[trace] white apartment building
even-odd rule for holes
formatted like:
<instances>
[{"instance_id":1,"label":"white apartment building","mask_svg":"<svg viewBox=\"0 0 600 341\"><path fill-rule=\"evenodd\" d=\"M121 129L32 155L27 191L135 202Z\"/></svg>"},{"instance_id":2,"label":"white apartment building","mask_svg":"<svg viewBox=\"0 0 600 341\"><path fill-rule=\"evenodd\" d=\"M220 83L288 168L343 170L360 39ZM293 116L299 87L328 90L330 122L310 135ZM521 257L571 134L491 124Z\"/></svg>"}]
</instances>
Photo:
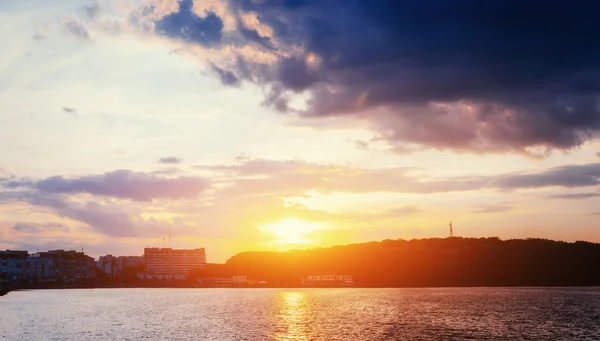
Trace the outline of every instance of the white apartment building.
<instances>
[{"instance_id":1,"label":"white apartment building","mask_svg":"<svg viewBox=\"0 0 600 341\"><path fill-rule=\"evenodd\" d=\"M185 249L159 248L144 248L144 259L147 274L158 275L187 275L190 270L197 269L203 269L206 264L206 256L204 248L184 250Z\"/></svg>"}]
</instances>

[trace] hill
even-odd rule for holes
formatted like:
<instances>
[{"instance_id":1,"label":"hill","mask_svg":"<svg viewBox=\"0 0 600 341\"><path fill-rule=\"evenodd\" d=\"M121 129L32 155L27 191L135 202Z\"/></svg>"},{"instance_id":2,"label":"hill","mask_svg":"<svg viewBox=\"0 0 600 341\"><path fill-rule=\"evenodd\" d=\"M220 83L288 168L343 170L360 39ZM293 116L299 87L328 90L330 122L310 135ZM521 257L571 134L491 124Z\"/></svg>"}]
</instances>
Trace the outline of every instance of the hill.
<instances>
[{"instance_id":1,"label":"hill","mask_svg":"<svg viewBox=\"0 0 600 341\"><path fill-rule=\"evenodd\" d=\"M463 238L454 237L442 239L392 240L285 252L243 252L232 257L223 265L208 266L207 274L225 276L242 275L284 285L298 283L299 278L312 274L351 274L357 286L372 287L514 286L547 286L600 285L600 244L585 242L571 243L539 239L513 240L502 240L498 238Z\"/></svg>"}]
</instances>

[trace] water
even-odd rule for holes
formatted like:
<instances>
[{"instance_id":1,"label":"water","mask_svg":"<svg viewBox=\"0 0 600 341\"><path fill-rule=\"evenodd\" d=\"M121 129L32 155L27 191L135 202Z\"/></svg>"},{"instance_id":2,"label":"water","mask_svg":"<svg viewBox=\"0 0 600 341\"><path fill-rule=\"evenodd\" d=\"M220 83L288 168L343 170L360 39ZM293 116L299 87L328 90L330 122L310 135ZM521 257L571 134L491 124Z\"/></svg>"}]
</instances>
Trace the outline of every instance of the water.
<instances>
[{"instance_id":1,"label":"water","mask_svg":"<svg viewBox=\"0 0 600 341\"><path fill-rule=\"evenodd\" d=\"M296 290L268 289L115 289L18 291L0 298L0 340L300 340L600 340L600 288L541 289L527 288L465 288L461 289L300 289Z\"/></svg>"}]
</instances>

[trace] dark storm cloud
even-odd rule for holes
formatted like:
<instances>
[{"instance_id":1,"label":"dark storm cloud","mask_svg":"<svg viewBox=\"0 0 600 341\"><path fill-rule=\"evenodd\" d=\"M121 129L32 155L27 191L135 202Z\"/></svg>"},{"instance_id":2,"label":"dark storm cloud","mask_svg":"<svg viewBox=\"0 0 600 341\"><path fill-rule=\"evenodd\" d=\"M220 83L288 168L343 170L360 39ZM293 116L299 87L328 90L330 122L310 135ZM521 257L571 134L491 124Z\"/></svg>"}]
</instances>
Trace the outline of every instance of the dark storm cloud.
<instances>
[{"instance_id":1,"label":"dark storm cloud","mask_svg":"<svg viewBox=\"0 0 600 341\"><path fill-rule=\"evenodd\" d=\"M290 111L289 93L309 92L310 98L305 116L325 116L357 113L374 122L382 138L397 144L410 143L432 147L484 151L526 151L528 147L568 149L583 144L593 133L600 132L600 48L594 33L600 21L600 1L519 1L515 0L497 1L464 0L460 1L332 0L228 0L233 12L254 12L263 24L269 25L273 31L273 46L292 53L281 54L274 68L247 61L234 67L231 72L272 89L265 102L279 111ZM222 22L217 18L200 19L184 7L181 11L156 23L167 35L205 44L219 40ZM314 54L319 62L307 63Z\"/></svg>"},{"instance_id":2,"label":"dark storm cloud","mask_svg":"<svg viewBox=\"0 0 600 341\"><path fill-rule=\"evenodd\" d=\"M28 187L47 194L71 194L86 193L94 195L113 197L121 199L129 199L137 201L151 201L155 199L192 199L209 186L208 180L198 177L187 177L165 178L151 174L126 170L118 170L109 173L69 178L61 176L55 176L37 181L26 180L9 182L4 185L8 188L19 188Z\"/></svg>"},{"instance_id":3,"label":"dark storm cloud","mask_svg":"<svg viewBox=\"0 0 600 341\"><path fill-rule=\"evenodd\" d=\"M161 157L158 161L159 163L166 164L180 164L183 160L180 158L174 156L170 156L168 157Z\"/></svg>"},{"instance_id":4,"label":"dark storm cloud","mask_svg":"<svg viewBox=\"0 0 600 341\"><path fill-rule=\"evenodd\" d=\"M197 15L193 12L193 4L192 0L183 0L179 2L179 10L163 17L155 23L155 31L162 35L206 46L212 46L219 43L222 37L223 21L213 13L208 13L206 17L202 18Z\"/></svg>"}]
</instances>

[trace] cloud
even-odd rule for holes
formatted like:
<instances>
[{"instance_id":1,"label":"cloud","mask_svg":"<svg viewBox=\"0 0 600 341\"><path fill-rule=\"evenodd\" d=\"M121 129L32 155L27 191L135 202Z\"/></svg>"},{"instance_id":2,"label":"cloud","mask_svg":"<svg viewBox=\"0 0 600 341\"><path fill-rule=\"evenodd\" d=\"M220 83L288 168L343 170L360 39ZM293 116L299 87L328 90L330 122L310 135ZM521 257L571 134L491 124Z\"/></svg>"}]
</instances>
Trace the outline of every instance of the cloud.
<instances>
[{"instance_id":1,"label":"cloud","mask_svg":"<svg viewBox=\"0 0 600 341\"><path fill-rule=\"evenodd\" d=\"M479 206L472 212L477 213L499 213L506 212L510 211L514 209L514 207L506 205L487 205L483 206Z\"/></svg>"},{"instance_id":2,"label":"cloud","mask_svg":"<svg viewBox=\"0 0 600 341\"><path fill-rule=\"evenodd\" d=\"M208 12L202 17L193 12L193 0L183 0L179 2L179 7L178 11L170 13L155 21L155 30L158 34L177 39L198 44L209 47L219 43L222 37L223 23L222 19L212 12Z\"/></svg>"},{"instance_id":3,"label":"cloud","mask_svg":"<svg viewBox=\"0 0 600 341\"><path fill-rule=\"evenodd\" d=\"M116 203L112 202L106 203L92 201L70 200L66 195L40 192L21 191L10 193L0 193L0 202L24 202L36 207L45 207L50 209L59 216L84 223L103 235L114 237L132 237L141 236L152 237L163 236L170 233L190 232L190 227L182 221L181 217L176 217L170 222L144 217L142 209L127 203L121 202ZM49 231L69 231L66 226L50 223L41 224L33 223L18 223L12 229L21 232L42 234Z\"/></svg>"},{"instance_id":4,"label":"cloud","mask_svg":"<svg viewBox=\"0 0 600 341\"><path fill-rule=\"evenodd\" d=\"M57 231L68 232L69 228L65 225L54 223L42 223L44 224L36 223L17 223L11 228L15 231L22 232L33 234L37 234L47 232L53 232Z\"/></svg>"},{"instance_id":5,"label":"cloud","mask_svg":"<svg viewBox=\"0 0 600 341\"><path fill-rule=\"evenodd\" d=\"M209 181L199 177L183 177L167 178L145 173L128 170L118 170L104 174L67 178L60 176L55 176L36 181L27 180L11 181L5 185L10 188L17 188L22 187L34 189L42 193L53 194L78 194L85 193L100 196L104 196L137 201L151 201L155 199L191 199L196 198L198 194L209 187Z\"/></svg>"},{"instance_id":6,"label":"cloud","mask_svg":"<svg viewBox=\"0 0 600 341\"><path fill-rule=\"evenodd\" d=\"M234 86L238 86L240 85L240 81L238 77L232 72L227 70L222 69L213 64L211 66L213 72L217 74L220 80L223 85Z\"/></svg>"},{"instance_id":7,"label":"cloud","mask_svg":"<svg viewBox=\"0 0 600 341\"><path fill-rule=\"evenodd\" d=\"M598 152L597 151L596 156L600 158L600 152Z\"/></svg>"},{"instance_id":8,"label":"cloud","mask_svg":"<svg viewBox=\"0 0 600 341\"><path fill-rule=\"evenodd\" d=\"M79 117L79 115L76 109L74 108L67 107L63 107L62 109L64 113L65 113L70 116L77 118Z\"/></svg>"},{"instance_id":9,"label":"cloud","mask_svg":"<svg viewBox=\"0 0 600 341\"><path fill-rule=\"evenodd\" d=\"M70 34L78 38L85 40L90 40L91 38L89 33L87 29L75 16L68 15L62 17L61 20L60 25L63 32Z\"/></svg>"},{"instance_id":10,"label":"cloud","mask_svg":"<svg viewBox=\"0 0 600 341\"><path fill-rule=\"evenodd\" d=\"M572 193L568 194L561 194L553 195L549 196L549 198L556 199L565 199L570 200L587 199L596 197L600 197L600 193Z\"/></svg>"},{"instance_id":11,"label":"cloud","mask_svg":"<svg viewBox=\"0 0 600 341\"><path fill-rule=\"evenodd\" d=\"M512 174L508 174L496 177L490 184L490 187L505 189L534 188L557 186L570 188L575 187L582 187L595 186L600 184L600 163L593 163L582 165L570 165L552 168L539 173Z\"/></svg>"},{"instance_id":12,"label":"cloud","mask_svg":"<svg viewBox=\"0 0 600 341\"><path fill-rule=\"evenodd\" d=\"M99 14L101 9L98 3L94 2L93 4L85 6L82 7L82 9L85 14L89 19L94 20L98 17Z\"/></svg>"},{"instance_id":13,"label":"cloud","mask_svg":"<svg viewBox=\"0 0 600 341\"><path fill-rule=\"evenodd\" d=\"M380 139L394 146L398 145L480 152L512 152L543 155L554 149L571 149L584 143L600 130L600 50L588 32L600 19L600 4L593 2L550 2L541 7L513 0L496 3L473 1L465 2L362 0L286 1L223 0L200 1L183 0L178 9L161 16L148 9L156 32L166 37L213 48L250 45L276 59L273 65L238 53L230 62L218 65L215 74L225 84L238 86L238 80L256 83L267 89L264 103L279 111L297 113L306 117L327 117L354 114L370 123ZM306 109L293 108L290 101L298 93L308 97Z\"/></svg>"},{"instance_id":14,"label":"cloud","mask_svg":"<svg viewBox=\"0 0 600 341\"><path fill-rule=\"evenodd\" d=\"M342 166L314 164L299 160L244 159L231 165L195 166L200 170L220 173L235 184L229 189L232 195L249 192L254 193L272 193L282 197L296 195L312 190L328 193L333 192L365 193L372 192L389 192L422 194L486 189L499 190L511 190L553 187L571 188L597 186L600 182L600 163L581 165L567 165L533 173L509 173L490 176L473 176L427 178L418 169L401 167L373 169Z\"/></svg>"},{"instance_id":15,"label":"cloud","mask_svg":"<svg viewBox=\"0 0 600 341\"><path fill-rule=\"evenodd\" d=\"M45 39L45 38L46 37L41 34L37 32L32 35L32 39L37 41L41 41Z\"/></svg>"},{"instance_id":16,"label":"cloud","mask_svg":"<svg viewBox=\"0 0 600 341\"><path fill-rule=\"evenodd\" d=\"M161 157L158 161L159 163L166 164L180 164L183 160L180 158L172 156L168 156L170 157Z\"/></svg>"}]
</instances>

